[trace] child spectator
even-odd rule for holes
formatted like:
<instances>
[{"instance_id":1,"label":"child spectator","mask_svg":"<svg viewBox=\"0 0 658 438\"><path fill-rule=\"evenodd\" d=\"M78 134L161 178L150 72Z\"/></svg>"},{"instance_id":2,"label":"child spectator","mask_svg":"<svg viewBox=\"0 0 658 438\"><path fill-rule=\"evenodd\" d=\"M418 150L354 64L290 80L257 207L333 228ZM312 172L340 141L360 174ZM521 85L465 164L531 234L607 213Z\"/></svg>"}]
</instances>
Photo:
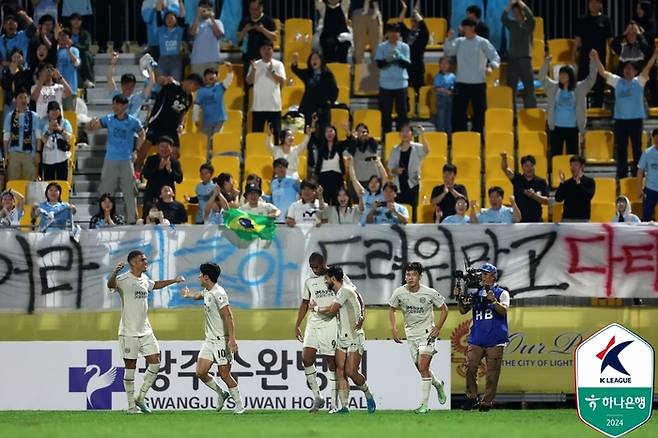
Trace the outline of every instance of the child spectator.
<instances>
[{"instance_id":1,"label":"child spectator","mask_svg":"<svg viewBox=\"0 0 658 438\"><path fill-rule=\"evenodd\" d=\"M160 75L165 76L172 76L176 81L181 80L182 76L182 61L180 53L186 28L185 21L185 8L182 2L180 4L180 14L178 18L172 10L166 10L163 17L164 2L160 1L156 7L157 12L156 21L158 28L158 39L160 55L158 62L158 70Z\"/></svg>"},{"instance_id":2,"label":"child spectator","mask_svg":"<svg viewBox=\"0 0 658 438\"><path fill-rule=\"evenodd\" d=\"M220 83L218 81L217 70L214 68L209 68L204 71L204 86L197 91L195 103L193 110L193 118L198 124L199 114L199 110L202 110L202 121L200 125L202 132L207 135L209 148L214 134L221 131L223 124L227 119L227 113L224 100L224 94L233 81L233 73L231 69L231 65L228 61L226 65L228 73L224 81Z\"/></svg>"},{"instance_id":3,"label":"child spectator","mask_svg":"<svg viewBox=\"0 0 658 438\"><path fill-rule=\"evenodd\" d=\"M59 41L59 48L57 52L57 67L68 84L69 84L73 94L63 99L63 108L67 111L75 111L75 102L77 93L78 83L77 69L81 63L79 50L73 46L72 33L70 29L62 29L59 33L58 39Z\"/></svg>"},{"instance_id":4,"label":"child spectator","mask_svg":"<svg viewBox=\"0 0 658 438\"><path fill-rule=\"evenodd\" d=\"M276 158L273 163L273 167L274 177L271 183L272 191L271 201L282 213L276 220L277 223L285 223L287 219L285 215L291 205L297 201L300 190L300 183L297 177L288 175L289 167L289 162L284 158Z\"/></svg>"},{"instance_id":5,"label":"child spectator","mask_svg":"<svg viewBox=\"0 0 658 438\"><path fill-rule=\"evenodd\" d=\"M451 67L450 57L445 56L440 59L439 64L440 71L435 77L433 83L436 99L436 108L437 112L435 116L435 122L436 130L440 132L446 132L449 136L452 132L452 115L453 97L456 80L455 74L450 71Z\"/></svg>"},{"instance_id":6,"label":"child spectator","mask_svg":"<svg viewBox=\"0 0 658 438\"><path fill-rule=\"evenodd\" d=\"M210 163L205 163L200 166L199 172L201 181L197 185L195 191L196 196L188 199L188 202L194 203L198 203L198 208L195 220L196 224L208 223L205 220L206 205L213 196L213 194L217 191L217 187L213 181L214 168Z\"/></svg>"},{"instance_id":7,"label":"child spectator","mask_svg":"<svg viewBox=\"0 0 658 438\"><path fill-rule=\"evenodd\" d=\"M79 76L83 84L83 88L94 88L95 84L93 83L94 73L94 62L89 50L92 42L92 38L90 33L82 27L82 18L80 14L75 13L70 16L70 21L73 45L79 50L81 62L79 72Z\"/></svg>"}]
</instances>

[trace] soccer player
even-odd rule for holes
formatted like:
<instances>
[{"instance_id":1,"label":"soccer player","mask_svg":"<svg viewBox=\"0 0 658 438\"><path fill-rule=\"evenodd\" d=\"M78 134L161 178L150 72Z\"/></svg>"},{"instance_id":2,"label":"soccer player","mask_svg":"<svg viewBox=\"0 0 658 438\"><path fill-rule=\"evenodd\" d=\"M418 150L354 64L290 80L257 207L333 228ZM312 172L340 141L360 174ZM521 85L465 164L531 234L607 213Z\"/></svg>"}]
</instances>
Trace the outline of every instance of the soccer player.
<instances>
[{"instance_id":1,"label":"soccer player","mask_svg":"<svg viewBox=\"0 0 658 438\"><path fill-rule=\"evenodd\" d=\"M198 356L196 374L207 386L218 394L217 407L218 412L222 409L225 401L230 395L235 401L235 414L241 414L245 412L237 383L230 373L233 354L237 353L238 347L235 337L235 329L233 315L230 308L227 294L223 287L216 284L222 269L215 263L205 263L200 266L199 280L204 289L200 292L191 292L186 287L182 293L183 297L198 300L204 300L205 316L205 340ZM229 393L222 390L215 379L208 374L213 362L217 364L220 377L228 387Z\"/></svg>"},{"instance_id":2,"label":"soccer player","mask_svg":"<svg viewBox=\"0 0 658 438\"><path fill-rule=\"evenodd\" d=\"M444 382L438 380L430 369L430 364L433 356L436 352L435 342L447 317L448 310L444 297L435 290L420 283L423 267L419 262L408 263L405 269L405 280L406 284L396 289L390 299L389 319L393 340L397 343L402 343L396 326L396 310L401 308L405 322L405 331L412 359L421 376L421 404L414 412L424 414L428 412L428 401L432 385L437 390L439 403L443 405L446 401L446 396L444 392ZM434 323L434 309L439 309L441 313L438 324Z\"/></svg>"},{"instance_id":3,"label":"soccer player","mask_svg":"<svg viewBox=\"0 0 658 438\"><path fill-rule=\"evenodd\" d=\"M121 317L118 334L119 338L119 346L124 359L125 368L124 377L124 385L128 400L128 414L141 413L152 413L145 403L146 394L153 384L160 369L160 350L147 316L148 306L147 298L149 292L169 286L184 281L183 277L179 276L172 280L153 281L145 274L148 264L146 255L142 251L136 250L129 253L127 259L129 271L123 274L117 275L126 265L122 261L118 263L108 279L107 286L110 290L118 292L122 303ZM134 396L134 379L138 355L142 355L148 364L142 386L137 397Z\"/></svg>"},{"instance_id":4,"label":"soccer player","mask_svg":"<svg viewBox=\"0 0 658 438\"><path fill-rule=\"evenodd\" d=\"M376 403L363 375L358 371L365 345L365 333L362 327L364 319L364 306L363 299L352 284L348 284L343 281L344 275L342 269L338 267L329 267L325 275L325 281L328 289L336 292L336 297L329 307L319 307L314 301L310 304L315 312L319 314L332 317L338 315L338 338L335 352L336 372L338 380L338 392L342 408L336 412L344 414L349 413L349 383L347 379L349 377L366 396L368 412L373 414L376 409Z\"/></svg>"},{"instance_id":5,"label":"soccer player","mask_svg":"<svg viewBox=\"0 0 658 438\"><path fill-rule=\"evenodd\" d=\"M317 355L324 356L329 370L329 376L332 399L331 413L335 412L337 404L337 398L335 352L337 328L337 322L335 316L324 315L314 312L309 317L303 338L300 327L309 309L309 303L312 299L319 307L327 307L333 303L335 296L334 292L328 288L324 278L327 268L324 256L317 252L313 252L309 258L309 265L313 274L305 282L302 294L302 301L299 308L295 329L297 339L303 343L303 354L302 359L306 378L315 398L314 405L309 412L313 413L324 407L325 402L320 393L315 364ZM343 281L350 283L346 275Z\"/></svg>"}]
</instances>

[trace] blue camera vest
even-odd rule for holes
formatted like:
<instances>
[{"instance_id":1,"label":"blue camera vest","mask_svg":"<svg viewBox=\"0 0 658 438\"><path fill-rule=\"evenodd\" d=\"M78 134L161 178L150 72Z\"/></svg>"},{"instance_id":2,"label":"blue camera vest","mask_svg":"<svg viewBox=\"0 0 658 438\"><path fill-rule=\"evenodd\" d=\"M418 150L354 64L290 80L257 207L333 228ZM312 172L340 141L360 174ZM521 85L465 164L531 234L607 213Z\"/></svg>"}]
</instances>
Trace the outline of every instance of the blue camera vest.
<instances>
[{"instance_id":1,"label":"blue camera vest","mask_svg":"<svg viewBox=\"0 0 658 438\"><path fill-rule=\"evenodd\" d=\"M470 333L468 339L468 343L482 347L490 347L509 342L507 318L506 315L501 315L495 311L493 304L486 302L486 292L480 288L473 302L472 315L473 321ZM499 285L494 284L491 289L498 301L504 290Z\"/></svg>"}]
</instances>

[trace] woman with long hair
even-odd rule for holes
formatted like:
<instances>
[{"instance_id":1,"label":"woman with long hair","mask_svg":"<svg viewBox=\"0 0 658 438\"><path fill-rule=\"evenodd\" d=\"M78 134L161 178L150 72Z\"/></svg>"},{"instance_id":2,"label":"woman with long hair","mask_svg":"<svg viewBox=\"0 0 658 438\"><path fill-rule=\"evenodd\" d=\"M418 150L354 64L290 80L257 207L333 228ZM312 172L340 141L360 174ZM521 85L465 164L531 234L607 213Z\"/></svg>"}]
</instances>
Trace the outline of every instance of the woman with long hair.
<instances>
[{"instance_id":1,"label":"woman with long hair","mask_svg":"<svg viewBox=\"0 0 658 438\"><path fill-rule=\"evenodd\" d=\"M307 63L308 68L302 69L298 67L298 55L294 54L292 58L292 70L301 80L305 85L305 91L300 104L299 111L304 115L306 124L310 126L314 114L317 114L319 126L324 126L330 123L330 109L333 102L335 102L338 96L338 89L334 75L327 67L322 55L314 51L309 56Z\"/></svg>"},{"instance_id":2,"label":"woman with long hair","mask_svg":"<svg viewBox=\"0 0 658 438\"><path fill-rule=\"evenodd\" d=\"M109 193L103 193L99 200L99 210L91 219L89 225L89 229L95 229L116 226L125 224L125 220L124 217L116 213L116 205L114 197Z\"/></svg>"},{"instance_id":3,"label":"woman with long hair","mask_svg":"<svg viewBox=\"0 0 658 438\"><path fill-rule=\"evenodd\" d=\"M345 186L341 186L338 190L337 195L337 204L334 206L326 206L323 211L324 217L328 224L358 224L361 218L362 212L358 205L354 207L350 194Z\"/></svg>"},{"instance_id":4,"label":"woman with long hair","mask_svg":"<svg viewBox=\"0 0 658 438\"><path fill-rule=\"evenodd\" d=\"M69 164L71 157L71 144L73 140L73 131L70 122L62 117L62 112L60 104L55 101L50 101L47 107L47 116L42 119L41 132L40 136L42 143L42 168L44 180L68 180Z\"/></svg>"},{"instance_id":5,"label":"woman with long hair","mask_svg":"<svg viewBox=\"0 0 658 438\"><path fill-rule=\"evenodd\" d=\"M281 158L287 159L288 163L288 175L299 178L298 169L298 160L301 153L306 150L315 126L317 116L313 121L311 126L305 127L305 136L301 143L297 145L293 145L295 138L293 132L288 129L281 130L278 145L274 145L272 131L269 127L269 135L266 141L266 145L270 150L274 160Z\"/></svg>"},{"instance_id":6,"label":"woman with long hair","mask_svg":"<svg viewBox=\"0 0 658 438\"><path fill-rule=\"evenodd\" d=\"M36 102L36 112L41 117L47 116L47 106L50 101L57 101L62 106L63 99L73 96L73 92L69 84L59 71L52 64L41 64L37 72L38 78L35 85L31 88L31 99Z\"/></svg>"},{"instance_id":7,"label":"woman with long hair","mask_svg":"<svg viewBox=\"0 0 658 438\"><path fill-rule=\"evenodd\" d=\"M339 189L343 184L345 173L345 166L343 160L343 155L345 144L338 141L336 128L333 126L325 126L323 138L318 139L316 137L313 141L316 147L316 152L317 156L315 160L314 171L319 185L323 187L325 202L330 205L336 205L337 201L336 197Z\"/></svg>"}]
</instances>

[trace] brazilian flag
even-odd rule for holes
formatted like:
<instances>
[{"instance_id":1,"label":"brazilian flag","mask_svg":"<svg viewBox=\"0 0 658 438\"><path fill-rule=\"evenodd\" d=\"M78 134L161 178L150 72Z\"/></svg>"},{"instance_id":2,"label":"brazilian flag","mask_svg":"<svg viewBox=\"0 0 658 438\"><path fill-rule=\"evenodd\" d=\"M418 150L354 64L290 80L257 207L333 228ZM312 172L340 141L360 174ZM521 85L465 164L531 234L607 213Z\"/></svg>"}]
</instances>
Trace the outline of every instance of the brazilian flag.
<instances>
[{"instance_id":1,"label":"brazilian flag","mask_svg":"<svg viewBox=\"0 0 658 438\"><path fill-rule=\"evenodd\" d=\"M274 222L274 218L262 215L258 215L247 213L239 209L229 209L223 213L224 222L225 226L236 233L241 239L250 241L259 238L266 240L272 240L275 234L276 226Z\"/></svg>"}]
</instances>

